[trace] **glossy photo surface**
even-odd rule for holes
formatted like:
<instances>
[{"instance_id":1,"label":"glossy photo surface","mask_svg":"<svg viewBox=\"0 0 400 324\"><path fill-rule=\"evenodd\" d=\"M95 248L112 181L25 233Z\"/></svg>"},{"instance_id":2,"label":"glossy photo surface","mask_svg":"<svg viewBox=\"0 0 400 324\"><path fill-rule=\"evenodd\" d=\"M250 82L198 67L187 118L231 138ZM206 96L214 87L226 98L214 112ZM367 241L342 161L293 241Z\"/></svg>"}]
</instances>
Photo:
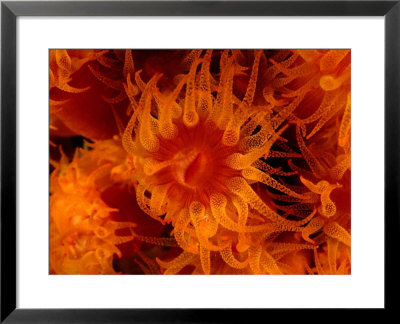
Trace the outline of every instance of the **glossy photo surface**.
<instances>
[{"instance_id":1,"label":"glossy photo surface","mask_svg":"<svg viewBox=\"0 0 400 324\"><path fill-rule=\"evenodd\" d=\"M49 274L145 274L218 275L229 274L284 275L347 275L351 273L351 51L344 49L251 49L136 50L127 49L85 50L53 49L49 51L50 167L50 225Z\"/></svg>"}]
</instances>

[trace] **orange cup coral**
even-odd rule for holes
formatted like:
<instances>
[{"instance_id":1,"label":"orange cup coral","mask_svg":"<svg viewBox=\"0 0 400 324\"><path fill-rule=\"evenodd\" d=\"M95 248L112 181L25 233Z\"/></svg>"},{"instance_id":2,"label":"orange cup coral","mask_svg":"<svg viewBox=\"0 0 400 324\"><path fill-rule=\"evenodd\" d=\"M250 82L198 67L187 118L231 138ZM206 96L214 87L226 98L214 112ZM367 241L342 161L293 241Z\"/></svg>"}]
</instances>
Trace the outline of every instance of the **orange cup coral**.
<instances>
[{"instance_id":1,"label":"orange cup coral","mask_svg":"<svg viewBox=\"0 0 400 324\"><path fill-rule=\"evenodd\" d=\"M249 51L231 50L155 51L149 60L139 51L126 50L125 55L99 52L97 59L104 64L117 55L124 64L108 64L120 77L121 100L113 103L106 99L115 119L115 128L120 130L112 140L97 141L79 159L77 154L69 165L64 154L52 173L51 206L51 268L54 273L115 273L119 262L138 264L138 272L159 274L350 274L350 51L338 50L323 51L311 50ZM115 221L101 193L115 185L122 186L131 192L142 212L163 230L139 234L140 225L128 219ZM125 258L119 247L127 241L142 242L130 245L132 259ZM116 83L106 79L89 65L88 71L109 87ZM169 54L174 54L164 76L158 60L165 62ZM156 64L157 69L144 80L140 66L150 72L149 65ZM104 215L96 218L92 214L92 209L102 210ZM107 235L99 237L98 228L107 228ZM126 228L120 236L116 230ZM138 62L133 64L137 52Z\"/></svg>"}]
</instances>

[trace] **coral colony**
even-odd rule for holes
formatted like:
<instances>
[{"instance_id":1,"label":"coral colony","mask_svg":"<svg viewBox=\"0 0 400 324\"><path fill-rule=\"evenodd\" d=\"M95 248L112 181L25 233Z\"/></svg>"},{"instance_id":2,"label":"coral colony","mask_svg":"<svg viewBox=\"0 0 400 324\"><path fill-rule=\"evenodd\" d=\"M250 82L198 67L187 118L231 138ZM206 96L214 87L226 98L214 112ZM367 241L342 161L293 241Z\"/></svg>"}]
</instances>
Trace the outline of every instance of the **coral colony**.
<instances>
[{"instance_id":1,"label":"coral colony","mask_svg":"<svg viewBox=\"0 0 400 324\"><path fill-rule=\"evenodd\" d=\"M50 84L50 274L351 274L350 202L351 184L350 116L351 98L351 50L69 50L58 49L49 51Z\"/></svg>"}]
</instances>

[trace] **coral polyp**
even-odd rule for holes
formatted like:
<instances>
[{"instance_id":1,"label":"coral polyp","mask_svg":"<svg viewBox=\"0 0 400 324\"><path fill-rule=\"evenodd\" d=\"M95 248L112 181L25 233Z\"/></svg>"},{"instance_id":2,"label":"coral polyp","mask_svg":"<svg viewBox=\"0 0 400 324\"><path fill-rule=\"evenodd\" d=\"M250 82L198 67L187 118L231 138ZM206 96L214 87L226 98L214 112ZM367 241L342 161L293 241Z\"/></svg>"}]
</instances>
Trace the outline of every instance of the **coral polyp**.
<instances>
[{"instance_id":1,"label":"coral polyp","mask_svg":"<svg viewBox=\"0 0 400 324\"><path fill-rule=\"evenodd\" d=\"M183 250L198 255L203 273L209 274L211 270L210 253L221 252L220 257L233 267L239 267L230 251L239 248L255 269L259 269L261 264L266 261L256 253L248 255L248 250L253 244L251 236L244 233L256 233L260 231L275 231L271 222L292 228L299 226L306 221L289 221L277 214L262 201L249 184L257 181L298 199L308 199L306 195L299 194L281 184L257 167L268 166L259 159L268 154L284 129L274 130L271 121L271 111L253 105L261 51L255 52L248 85L243 98L237 98L233 93L234 72L243 69L236 60L238 53L226 51L222 54L220 80L212 90L213 81L209 69L212 51L208 50L204 57L194 61L189 72L171 92L165 95L156 88L156 82L160 75L155 75L145 86L137 109L138 115L133 115L124 132L122 142L128 153L132 155L137 184L137 199L142 209L152 217L164 223L173 223L175 240ZM261 217L256 222L253 218L254 213ZM132 138L133 129L136 136Z\"/></svg>"},{"instance_id":2,"label":"coral polyp","mask_svg":"<svg viewBox=\"0 0 400 324\"><path fill-rule=\"evenodd\" d=\"M350 274L350 171L351 167L350 138L350 50L210 50L187 51L98 51L81 63L100 89L109 88L114 92L114 99L98 92L105 104L112 116L111 138L104 140L98 129L85 129L84 134L96 134L93 144L86 145L79 163L87 179L84 188L76 181L69 182L71 192L54 184L51 199L51 224L56 240L50 252L59 256L51 262L54 273L94 272L98 273L209 274ZM65 258L77 258L76 245L83 256L90 252L91 267L77 268L59 261L61 250ZM69 166L63 152L61 162L52 162L56 167L52 176L63 182L65 171L77 164L77 154ZM60 211L71 207L72 213L83 215L74 225L59 222L65 218ZM90 212L93 208L106 211L99 224ZM100 226L108 229L107 235L101 238L95 230ZM122 190L130 203L110 192ZM85 92L71 93L71 101L78 100ZM80 73L70 75L79 84ZM163 66L169 53L171 63ZM73 241L75 250L68 245ZM131 203L141 209L129 207Z\"/></svg>"},{"instance_id":3,"label":"coral polyp","mask_svg":"<svg viewBox=\"0 0 400 324\"><path fill-rule=\"evenodd\" d=\"M87 153L77 151L72 162L68 165L68 159L62 151L61 163L55 163L56 168L51 177L50 220L50 271L61 274L115 274L116 272L112 266L114 253L121 257L122 255L117 245L133 240L132 235L118 235L118 230L135 226L132 222L119 222L112 219L112 213L118 210L107 205L101 197L101 180L113 167L112 158L98 166L97 150L101 149L99 144L97 149ZM111 141L106 144L106 151L114 154L116 161L120 156L118 148L114 149Z\"/></svg>"}]
</instances>

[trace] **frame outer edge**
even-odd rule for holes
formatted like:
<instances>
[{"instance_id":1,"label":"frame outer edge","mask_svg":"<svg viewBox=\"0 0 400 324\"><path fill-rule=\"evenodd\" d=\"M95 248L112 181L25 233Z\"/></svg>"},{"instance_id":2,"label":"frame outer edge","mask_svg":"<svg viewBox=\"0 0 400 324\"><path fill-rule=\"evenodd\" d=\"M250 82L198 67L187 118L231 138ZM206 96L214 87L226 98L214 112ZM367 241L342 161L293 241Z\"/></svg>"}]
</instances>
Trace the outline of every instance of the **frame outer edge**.
<instances>
[{"instance_id":1,"label":"frame outer edge","mask_svg":"<svg viewBox=\"0 0 400 324\"><path fill-rule=\"evenodd\" d=\"M1 273L0 280L2 287L0 297L1 308L0 321L13 322L29 322L36 319L46 323L49 319L48 315L56 311L58 315L52 318L57 322L63 322L59 316L63 313L74 313L78 316L83 315L93 316L92 310L30 310L16 309L16 245L16 219L12 216L16 214L16 72L16 16L21 15L33 16L40 15L41 9L34 8L34 2L30 3L32 9L20 7L16 8L11 2L1 2L1 103L0 127L1 137L1 194L0 198L1 210L1 216L0 229L1 233L0 248L1 253L0 264ZM388 269L388 256L397 255L396 245L389 245L389 237L393 238L398 237L400 226L400 195L399 191L400 175L399 165L400 159L400 111L400 66L399 62L400 52L400 1L391 1L397 4L386 14L385 21L385 251L385 280L388 285L385 284L385 307L394 308L396 300L389 304L389 296L397 286L393 283L397 280L394 269ZM104 312L114 313L119 310L104 310L99 313L105 316ZM81 322L82 318L71 321L75 323ZM30 2L20 2L21 6ZM129 313L133 310L121 310ZM4 216L11 214L11 218Z\"/></svg>"},{"instance_id":2,"label":"frame outer edge","mask_svg":"<svg viewBox=\"0 0 400 324\"><path fill-rule=\"evenodd\" d=\"M16 306L16 203L16 16L3 2L1 5L1 127L1 226L1 262L0 266L1 270L1 320L3 320L11 313L15 310Z\"/></svg>"},{"instance_id":3,"label":"frame outer edge","mask_svg":"<svg viewBox=\"0 0 400 324\"><path fill-rule=\"evenodd\" d=\"M148 1L144 0L130 1L122 1L115 1L5 1L10 9L18 16L110 16L110 12L114 16L235 16L384 16L398 0L357 0L353 1L339 0L263 0L237 0L233 1L215 0L196 0Z\"/></svg>"},{"instance_id":4,"label":"frame outer edge","mask_svg":"<svg viewBox=\"0 0 400 324\"><path fill-rule=\"evenodd\" d=\"M389 259L398 254L397 244L397 240L400 235L400 192L399 188L400 180L400 76L400 1L388 12L385 18L385 308L395 309L399 306L396 297L399 293L396 289L399 285L399 281L397 273Z\"/></svg>"}]
</instances>

